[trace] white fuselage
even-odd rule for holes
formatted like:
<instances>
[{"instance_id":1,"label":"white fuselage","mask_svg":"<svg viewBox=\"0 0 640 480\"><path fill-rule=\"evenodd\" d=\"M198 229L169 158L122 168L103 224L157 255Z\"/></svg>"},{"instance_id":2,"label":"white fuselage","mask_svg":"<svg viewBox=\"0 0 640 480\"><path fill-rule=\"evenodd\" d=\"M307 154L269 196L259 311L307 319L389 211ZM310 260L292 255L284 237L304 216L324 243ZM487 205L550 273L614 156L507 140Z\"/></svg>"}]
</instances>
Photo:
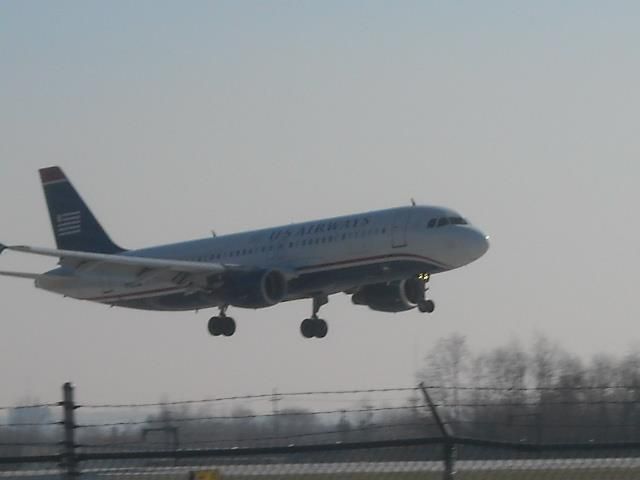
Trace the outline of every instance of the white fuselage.
<instances>
[{"instance_id":1,"label":"white fuselage","mask_svg":"<svg viewBox=\"0 0 640 480\"><path fill-rule=\"evenodd\" d=\"M478 229L466 223L459 214L449 209L437 207L413 206L371 212L166 245L125 252L125 256L205 262L256 269L271 269L280 271L290 280L286 301L320 294L327 295L369 284L394 281L422 272L432 274L450 270L463 266L481 257L488 250L488 237ZM224 300L214 293L207 293L190 279L186 284L184 276L176 272L151 270L123 271L116 266L97 263L68 262L63 259L60 267L36 279L36 286L70 297L135 308L170 310L191 310L224 304Z\"/></svg>"}]
</instances>

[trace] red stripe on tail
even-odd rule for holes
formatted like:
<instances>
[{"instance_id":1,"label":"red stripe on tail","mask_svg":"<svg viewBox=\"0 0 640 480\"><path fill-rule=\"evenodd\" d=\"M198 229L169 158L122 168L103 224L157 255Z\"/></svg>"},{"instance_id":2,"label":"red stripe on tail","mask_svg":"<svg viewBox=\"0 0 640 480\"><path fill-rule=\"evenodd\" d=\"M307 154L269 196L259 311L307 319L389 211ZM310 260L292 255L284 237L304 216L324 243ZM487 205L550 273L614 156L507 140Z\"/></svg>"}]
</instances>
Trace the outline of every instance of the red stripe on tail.
<instances>
[{"instance_id":1,"label":"red stripe on tail","mask_svg":"<svg viewBox=\"0 0 640 480\"><path fill-rule=\"evenodd\" d=\"M65 180L66 178L62 170L59 167L55 166L53 167L44 168L39 170L40 176L42 183L48 183L61 180Z\"/></svg>"}]
</instances>

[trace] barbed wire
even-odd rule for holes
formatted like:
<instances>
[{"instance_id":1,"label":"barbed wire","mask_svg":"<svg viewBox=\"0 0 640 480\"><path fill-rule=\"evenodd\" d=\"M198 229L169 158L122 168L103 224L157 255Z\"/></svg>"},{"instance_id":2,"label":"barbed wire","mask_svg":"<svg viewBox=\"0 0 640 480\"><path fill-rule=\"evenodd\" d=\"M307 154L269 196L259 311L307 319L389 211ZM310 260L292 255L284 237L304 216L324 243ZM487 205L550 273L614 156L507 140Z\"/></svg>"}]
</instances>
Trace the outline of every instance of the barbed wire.
<instances>
[{"instance_id":1,"label":"barbed wire","mask_svg":"<svg viewBox=\"0 0 640 480\"><path fill-rule=\"evenodd\" d=\"M163 423L167 424L174 423L202 421L217 420L233 420L254 419L274 417L309 416L346 414L361 413L373 413L387 411L414 410L420 408L427 408L426 404L423 405L387 407L352 409L339 409L319 411L293 411L289 412L285 411L278 413L253 414L237 415L225 415L173 418L158 418L135 421L125 421L109 423L91 424L81 424L76 426L76 428L102 428L118 426L131 426L148 424L153 423Z\"/></svg>"},{"instance_id":2,"label":"barbed wire","mask_svg":"<svg viewBox=\"0 0 640 480\"><path fill-rule=\"evenodd\" d=\"M77 405L76 408L95 409L160 407L246 400L264 400L273 399L275 394L280 399L297 397L301 398L314 396L349 395L419 392L421 387L386 387L381 388L338 390L306 391L227 396L189 400L166 402L114 404L93 404ZM591 400L582 398L569 400L542 401L538 400L508 401L463 402L453 403L440 402L435 405L441 408L480 408L570 406L637 405L640 399L609 399ZM621 390L640 391L640 385L609 385L529 387L426 385L425 389L446 391L499 392L565 392L594 391L607 392ZM388 410L423 409L427 406L421 404L398 407L383 407L375 408L367 407L356 409L334 409L330 410L238 415L220 415L193 417L181 419L172 419L172 421L196 421L242 419L254 419L279 415L324 415L346 413L378 412ZM143 421L128 421L81 425L81 427L90 428L131 425L139 425L147 423L162 423L161 419L150 419ZM19 423L1 423L0 428L22 428L45 427L60 425L60 422L21 422ZM59 407L61 402L10 406L0 406L0 411Z\"/></svg>"},{"instance_id":3,"label":"barbed wire","mask_svg":"<svg viewBox=\"0 0 640 480\"><path fill-rule=\"evenodd\" d=\"M560 423L554 422L552 425L544 424L545 430L552 430L558 428L575 428L588 429L611 428L629 428L640 429L640 425L626 424L584 424L581 419L579 423ZM460 424L513 427L511 428L535 427L537 422L523 423L499 421L477 420L460 420L454 419L445 421L444 423L453 425ZM421 428L427 426L434 426L438 423L421 421L420 423L413 422L385 424L378 424L370 425L361 429L360 427L344 430L320 432L310 432L314 434L329 434L339 432L348 432L388 427L412 427ZM214 442L239 441L248 441L264 439L266 440L287 438L292 435L284 435L281 437L264 437L244 439L218 439ZM148 443L137 441L131 444ZM183 442L187 444L193 442ZM165 442L158 442L164 444ZM307 433L302 435L308 435Z\"/></svg>"},{"instance_id":4,"label":"barbed wire","mask_svg":"<svg viewBox=\"0 0 640 480\"><path fill-rule=\"evenodd\" d=\"M406 423L398 423L367 425L362 427L352 427L347 429L312 432L275 436L267 436L247 438L240 439L236 438L230 438L210 440L202 440L182 441L181 444L186 445L199 445L234 442L238 443L247 442L285 440L318 436L343 434L347 435L356 432L361 432L388 428L421 427L435 426L436 423L427 422L418 424L414 422L408 422ZM129 445L152 446L166 446L169 442L151 442L132 441L128 442L118 442L107 444L80 444L79 447L84 448L110 448Z\"/></svg>"},{"instance_id":5,"label":"barbed wire","mask_svg":"<svg viewBox=\"0 0 640 480\"><path fill-rule=\"evenodd\" d=\"M26 423L12 423L0 424L0 428L25 428L42 427L61 426L63 422L47 422L41 423L30 422Z\"/></svg>"},{"instance_id":6,"label":"barbed wire","mask_svg":"<svg viewBox=\"0 0 640 480\"><path fill-rule=\"evenodd\" d=\"M240 420L257 419L277 417L310 416L385 412L390 411L417 410L423 413L427 413L428 404L417 404L391 407L365 407L354 409L339 408L335 409L314 411L299 410L268 413L252 413L236 415L216 415L164 418L149 418L142 420L125 420L112 422L79 424L76 428L102 428L124 426L135 426L149 424L165 424L204 421L229 420ZM568 400L564 401L537 401L505 402L501 401L485 402L436 403L435 407L446 409L451 408L502 408L509 407L516 408L566 406L595 406L618 405L635 405L640 404L640 400Z\"/></svg>"},{"instance_id":7,"label":"barbed wire","mask_svg":"<svg viewBox=\"0 0 640 480\"><path fill-rule=\"evenodd\" d=\"M489 386L477 386L461 385L457 386L447 385L424 385L427 390L485 391L522 392L549 391L591 391L614 390L629 390L640 391L640 384L635 385L615 384L617 385L561 386L529 387ZM105 404L86 404L76 405L76 408L82 408L93 409L150 407L170 405L180 405L200 403L209 403L239 400L256 400L273 398L274 392L269 393L227 396L178 401L139 403ZM293 392L278 392L274 395L281 397L291 397L321 395L338 395L420 391L420 386L396 387L363 389L307 391ZM61 406L61 402L40 403L24 405L0 406L0 411L57 407Z\"/></svg>"},{"instance_id":8,"label":"barbed wire","mask_svg":"<svg viewBox=\"0 0 640 480\"><path fill-rule=\"evenodd\" d=\"M0 448L9 447L60 447L60 442L0 442Z\"/></svg>"},{"instance_id":9,"label":"barbed wire","mask_svg":"<svg viewBox=\"0 0 640 480\"><path fill-rule=\"evenodd\" d=\"M525 402L499 402L501 401L482 403L443 403L435 404L436 407L449 408L473 408L480 407L484 408L499 407L536 407L559 406L591 406L614 405L635 405L640 404L640 399L638 400L596 400L592 401L586 400L547 401Z\"/></svg>"},{"instance_id":10,"label":"barbed wire","mask_svg":"<svg viewBox=\"0 0 640 480\"><path fill-rule=\"evenodd\" d=\"M418 392L421 387L396 387L394 388L380 388L362 389L289 392L284 392L227 396L175 401L166 401L142 403L80 404L77 408L95 409L138 408L200 404L244 400L260 400L273 398L274 396L283 397L323 396L334 395L363 394L397 392ZM533 392L556 391L594 391L617 390L629 390L640 391L640 385L614 385L592 386L564 386L530 387L488 386L473 386L425 385L426 390L497 392Z\"/></svg>"},{"instance_id":11,"label":"barbed wire","mask_svg":"<svg viewBox=\"0 0 640 480\"><path fill-rule=\"evenodd\" d=\"M425 388L432 390L450 390L473 391L570 391L593 390L619 390L623 389L630 390L636 390L640 391L640 384L638 385L631 385L587 386L559 386L537 387L519 387L497 386L449 386L425 385Z\"/></svg>"},{"instance_id":12,"label":"barbed wire","mask_svg":"<svg viewBox=\"0 0 640 480\"><path fill-rule=\"evenodd\" d=\"M143 403L109 404L86 404L78 405L78 408L97 409L120 408L134 408L183 405L229 401L263 399L268 399L272 398L276 395L279 397L292 397L318 395L334 395L357 394L379 393L392 392L404 392L415 391L419 389L418 387L400 387L396 388L382 388L351 390L338 390L314 391L273 393L241 395L207 398L192 400Z\"/></svg>"},{"instance_id":13,"label":"barbed wire","mask_svg":"<svg viewBox=\"0 0 640 480\"><path fill-rule=\"evenodd\" d=\"M151 424L163 424L208 421L246 420L279 417L299 417L329 415L341 415L363 413L371 414L383 412L416 410L423 414L427 413L428 405L424 404L409 405L388 407L366 407L354 409L336 409L313 411L298 410L267 413L254 413L235 415L220 415L166 418L149 418L142 420L127 420L111 422L79 424L74 428L102 428L122 426L135 426ZM450 408L527 408L534 407L539 408L559 406L581 406L585 407L600 406L613 406L636 405L640 404L640 400L568 400L564 401L556 401L488 402L435 403L436 407L445 409ZM0 429L25 428L35 428L59 426L63 423L58 421L56 422L28 422L6 423L0 424Z\"/></svg>"},{"instance_id":14,"label":"barbed wire","mask_svg":"<svg viewBox=\"0 0 640 480\"><path fill-rule=\"evenodd\" d=\"M40 408L45 408L56 407L60 406L60 402L55 402L51 403L47 403L35 404L26 405L4 406L0 406L0 411L13 410L35 409Z\"/></svg>"},{"instance_id":15,"label":"barbed wire","mask_svg":"<svg viewBox=\"0 0 640 480\"><path fill-rule=\"evenodd\" d=\"M501 426L513 428L525 428L541 426L544 427L544 430L553 431L553 429L570 428L595 429L610 428L629 428L640 429L640 425L626 424L586 424L581 422L572 424L568 423L559 423L555 422L551 424L540 423L536 421L533 421L529 423L522 423L499 421L477 420L454 420L447 420L445 423L453 425L460 424L496 426Z\"/></svg>"},{"instance_id":16,"label":"barbed wire","mask_svg":"<svg viewBox=\"0 0 640 480\"><path fill-rule=\"evenodd\" d=\"M315 411L298 411L274 413L261 413L237 415L219 415L171 418L150 418L143 420L126 420L114 422L79 424L75 427L87 429L94 428L125 427L144 425L163 424L169 425L192 422L211 421L244 420L255 420L265 418L301 417L327 415L342 415L362 413L370 414L384 412L417 410L422 414L431 414L426 410L428 405L424 404L403 406L350 409L339 409ZM521 407L570 406L580 405L587 406L618 405L635 405L640 403L635 401L626 401L605 400L593 402L576 401L536 403L526 402L468 403L438 404L434 406L442 408L486 408ZM463 421L469 423L472 421Z\"/></svg>"}]
</instances>

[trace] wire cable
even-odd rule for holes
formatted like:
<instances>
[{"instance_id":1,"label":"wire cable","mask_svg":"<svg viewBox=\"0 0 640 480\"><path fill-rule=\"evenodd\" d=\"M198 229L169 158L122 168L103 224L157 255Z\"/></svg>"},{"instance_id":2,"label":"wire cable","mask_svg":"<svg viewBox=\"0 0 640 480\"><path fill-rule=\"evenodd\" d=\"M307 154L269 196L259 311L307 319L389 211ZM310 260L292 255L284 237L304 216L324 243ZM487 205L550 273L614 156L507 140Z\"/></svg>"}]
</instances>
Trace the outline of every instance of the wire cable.
<instances>
[{"instance_id":1,"label":"wire cable","mask_svg":"<svg viewBox=\"0 0 640 480\"><path fill-rule=\"evenodd\" d=\"M419 408L426 408L428 405L418 405L416 406L403 406L354 409L343 409L320 411L300 411L260 414L233 415L221 416L188 417L163 419L159 418L136 421L125 421L109 423L89 424L81 424L76 426L76 428L100 428L120 426L130 426L163 423L168 424L175 423L218 420L238 420L255 419L277 417L281 418L295 416L312 416L336 414L359 413L373 413L387 411L411 410Z\"/></svg>"},{"instance_id":2,"label":"wire cable","mask_svg":"<svg viewBox=\"0 0 640 480\"><path fill-rule=\"evenodd\" d=\"M208 398L193 400L189 400L165 402L139 403L115 404L90 404L78 405L78 408L96 409L119 408L136 408L165 406L188 405L192 404L209 403L228 401L263 399L269 399L275 397L273 393L263 394L232 396ZM314 391L277 393L277 397L293 397L317 395L334 395L357 394L379 393L390 392L406 392L419 390L417 387L402 387L398 388L380 388L374 389L352 390Z\"/></svg>"}]
</instances>

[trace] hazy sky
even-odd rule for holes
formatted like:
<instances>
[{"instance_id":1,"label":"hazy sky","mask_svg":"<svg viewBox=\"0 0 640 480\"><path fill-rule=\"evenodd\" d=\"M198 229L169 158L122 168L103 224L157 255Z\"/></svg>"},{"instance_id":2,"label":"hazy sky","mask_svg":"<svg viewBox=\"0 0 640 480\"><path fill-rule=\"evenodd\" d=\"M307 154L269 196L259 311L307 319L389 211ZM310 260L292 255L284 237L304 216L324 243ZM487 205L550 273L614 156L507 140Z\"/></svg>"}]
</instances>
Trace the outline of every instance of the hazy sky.
<instances>
[{"instance_id":1,"label":"hazy sky","mask_svg":"<svg viewBox=\"0 0 640 480\"><path fill-rule=\"evenodd\" d=\"M141 401L280 391L411 385L421 358L436 339L454 332L463 333L474 348L487 349L516 338L526 344L536 332L547 334L571 351L586 356L601 351L621 355L640 339L637 279L640 263L639 230L634 214L639 203L640 2L385 1L121 2L75 1L42 2L18 0L0 4L0 242L54 246L36 169L57 164L63 167L116 242L132 248L254 228L407 204L410 200L454 207L492 236L492 248L484 258L466 268L434 277L431 291L439 309L431 317L414 312L391 315L351 305L348 296L338 295L321 312L331 326L325 341L304 340L298 325L310 312L309 300L257 311L233 309L239 332L231 339L211 338L205 323L216 310L193 313L158 313L118 309L66 299L33 288L29 282L0 278L0 405L28 396L57 401L62 382L75 381L80 402ZM0 268L43 272L56 262L7 252L0 257Z\"/></svg>"}]
</instances>

